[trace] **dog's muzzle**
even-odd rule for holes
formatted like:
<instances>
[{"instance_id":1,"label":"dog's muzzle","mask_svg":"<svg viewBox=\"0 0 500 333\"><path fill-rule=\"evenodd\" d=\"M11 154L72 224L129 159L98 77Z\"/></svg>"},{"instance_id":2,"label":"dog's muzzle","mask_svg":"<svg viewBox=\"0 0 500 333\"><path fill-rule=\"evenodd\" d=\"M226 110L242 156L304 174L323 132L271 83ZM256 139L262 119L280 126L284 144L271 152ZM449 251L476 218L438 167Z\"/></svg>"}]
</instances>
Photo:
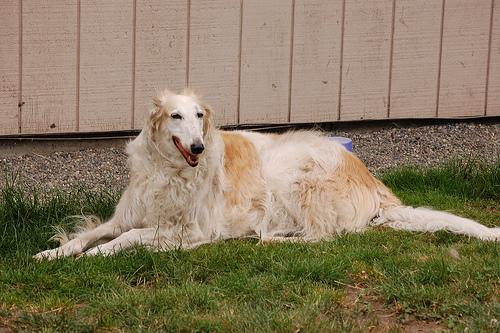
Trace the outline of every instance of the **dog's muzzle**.
<instances>
[{"instance_id":1,"label":"dog's muzzle","mask_svg":"<svg viewBox=\"0 0 500 333\"><path fill-rule=\"evenodd\" d=\"M191 153L186 150L183 146L179 138L175 136L172 137L172 138L175 145L188 164L188 165L192 167L196 167L198 164L199 157L199 153ZM203 144L201 144L201 149L200 154L204 149ZM192 150L192 145L191 147L191 152Z\"/></svg>"}]
</instances>

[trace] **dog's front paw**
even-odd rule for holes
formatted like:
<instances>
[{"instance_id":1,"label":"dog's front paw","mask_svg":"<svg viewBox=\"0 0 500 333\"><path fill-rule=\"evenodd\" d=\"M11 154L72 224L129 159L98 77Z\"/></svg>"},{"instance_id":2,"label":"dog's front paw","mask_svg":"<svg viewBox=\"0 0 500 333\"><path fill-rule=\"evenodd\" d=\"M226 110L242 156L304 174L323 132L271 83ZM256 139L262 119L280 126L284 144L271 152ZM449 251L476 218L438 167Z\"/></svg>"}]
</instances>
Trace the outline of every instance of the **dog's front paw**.
<instances>
[{"instance_id":1,"label":"dog's front paw","mask_svg":"<svg viewBox=\"0 0 500 333\"><path fill-rule=\"evenodd\" d=\"M33 256L34 259L39 261L44 260L53 260L58 258L70 256L82 253L82 242L78 239L73 239L67 243L57 248L43 251Z\"/></svg>"},{"instance_id":2,"label":"dog's front paw","mask_svg":"<svg viewBox=\"0 0 500 333\"><path fill-rule=\"evenodd\" d=\"M53 260L59 258L57 257L62 257L62 252L59 251L59 248L48 250L47 250L40 252L32 257L37 261L48 260Z\"/></svg>"}]
</instances>

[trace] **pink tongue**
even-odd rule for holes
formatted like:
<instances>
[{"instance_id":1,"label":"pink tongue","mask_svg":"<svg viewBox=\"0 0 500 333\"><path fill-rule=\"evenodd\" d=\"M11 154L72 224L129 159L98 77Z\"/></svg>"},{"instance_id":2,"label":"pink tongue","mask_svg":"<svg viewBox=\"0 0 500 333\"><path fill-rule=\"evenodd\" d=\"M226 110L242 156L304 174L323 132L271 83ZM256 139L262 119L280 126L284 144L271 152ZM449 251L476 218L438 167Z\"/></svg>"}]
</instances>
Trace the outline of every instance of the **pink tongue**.
<instances>
[{"instance_id":1,"label":"pink tongue","mask_svg":"<svg viewBox=\"0 0 500 333\"><path fill-rule=\"evenodd\" d=\"M191 164L195 164L198 163L198 157L190 154L188 156L188 160L190 161L187 161Z\"/></svg>"},{"instance_id":2,"label":"pink tongue","mask_svg":"<svg viewBox=\"0 0 500 333\"><path fill-rule=\"evenodd\" d=\"M186 160L187 163L191 166L196 166L198 163L198 157L197 155L193 155L186 151L180 142L180 141L177 137L173 137L174 142L178 149Z\"/></svg>"}]
</instances>

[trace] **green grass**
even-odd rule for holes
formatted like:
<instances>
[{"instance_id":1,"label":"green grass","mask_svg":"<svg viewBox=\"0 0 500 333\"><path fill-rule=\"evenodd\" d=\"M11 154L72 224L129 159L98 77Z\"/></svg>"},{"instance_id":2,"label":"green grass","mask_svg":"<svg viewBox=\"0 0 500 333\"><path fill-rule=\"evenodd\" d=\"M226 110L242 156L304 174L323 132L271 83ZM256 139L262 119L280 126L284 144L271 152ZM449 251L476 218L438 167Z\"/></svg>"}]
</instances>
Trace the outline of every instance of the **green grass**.
<instances>
[{"instance_id":1,"label":"green grass","mask_svg":"<svg viewBox=\"0 0 500 333\"><path fill-rule=\"evenodd\" d=\"M153 253L137 248L111 257L71 258L39 263L32 261L31 255L56 244L48 240L52 232L51 225L70 227L72 222L64 217L74 214L93 213L105 218L111 214L118 198L117 194L97 194L82 190L39 197L12 184L3 189L0 203L0 326L23 331L107 331L112 330L137 331L277 331L338 332L365 331L372 326L378 331L415 330L419 327L435 330L462 332L467 326L470 332L500 331L500 244L480 241L443 232L432 234L411 233L379 228L315 244L275 244L262 246L248 240L236 240L207 245L194 250ZM381 179L408 204L431 206L476 219L487 225L500 225L500 164L486 165L479 162L452 161L440 167L427 170L404 168L386 172Z\"/></svg>"}]
</instances>

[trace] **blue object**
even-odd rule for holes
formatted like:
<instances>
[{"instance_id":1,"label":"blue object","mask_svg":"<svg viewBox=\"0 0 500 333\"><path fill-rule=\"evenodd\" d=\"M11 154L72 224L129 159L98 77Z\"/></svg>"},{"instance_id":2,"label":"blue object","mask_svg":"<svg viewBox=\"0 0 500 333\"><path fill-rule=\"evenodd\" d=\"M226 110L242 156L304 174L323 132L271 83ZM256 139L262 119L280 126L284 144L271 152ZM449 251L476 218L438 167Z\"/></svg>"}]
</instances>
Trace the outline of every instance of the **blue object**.
<instances>
[{"instance_id":1,"label":"blue object","mask_svg":"<svg viewBox=\"0 0 500 333\"><path fill-rule=\"evenodd\" d=\"M353 147L352 142L352 140L348 138L335 136L332 136L328 137L330 140L335 141L339 143L344 146L344 148L351 152L352 152Z\"/></svg>"}]
</instances>

